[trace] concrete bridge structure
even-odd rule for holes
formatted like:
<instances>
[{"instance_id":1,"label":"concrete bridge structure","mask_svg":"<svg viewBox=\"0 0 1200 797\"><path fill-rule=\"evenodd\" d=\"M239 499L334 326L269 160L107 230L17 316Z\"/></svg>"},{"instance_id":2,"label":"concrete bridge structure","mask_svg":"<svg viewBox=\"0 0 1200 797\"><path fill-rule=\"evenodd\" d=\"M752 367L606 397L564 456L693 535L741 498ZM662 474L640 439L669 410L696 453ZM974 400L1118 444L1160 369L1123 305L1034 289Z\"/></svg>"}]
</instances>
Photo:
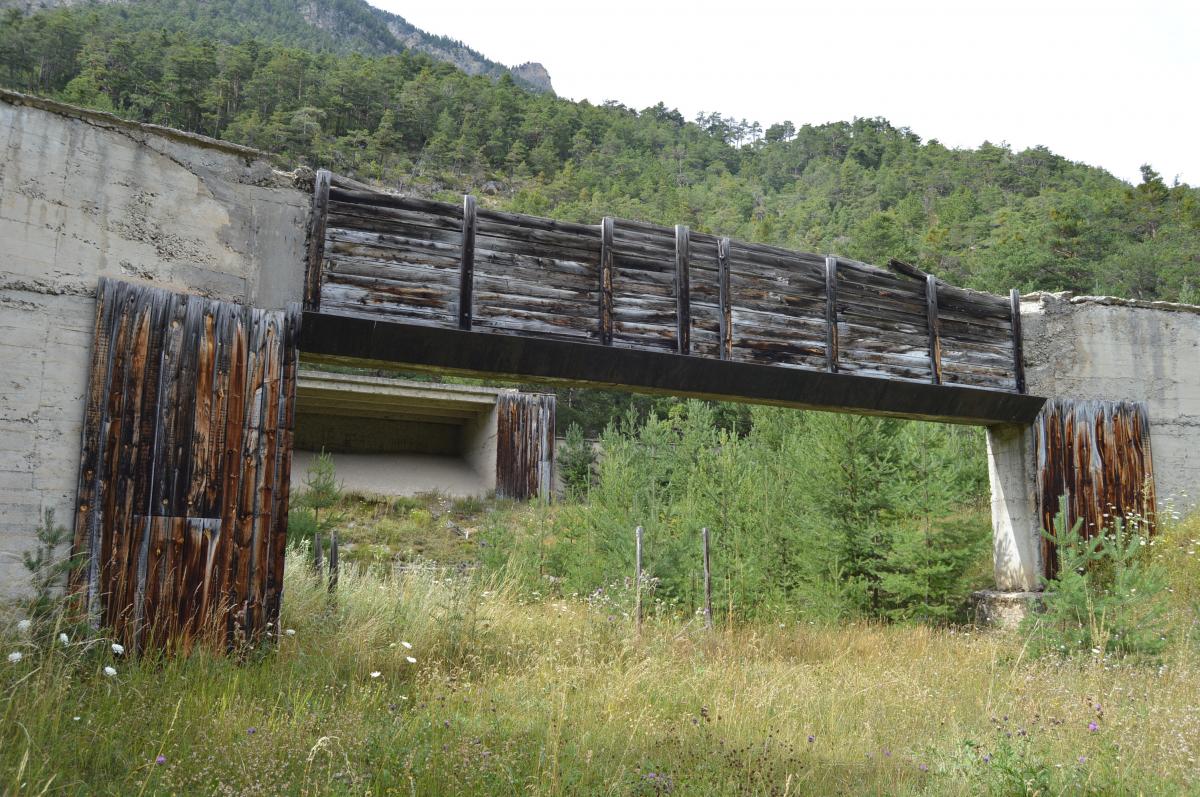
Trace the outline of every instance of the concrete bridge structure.
<instances>
[{"instance_id":1,"label":"concrete bridge structure","mask_svg":"<svg viewBox=\"0 0 1200 797\"><path fill-rule=\"evenodd\" d=\"M0 92L0 576L0 593L17 595L25 582L20 559L45 508L67 524L102 507L81 505L82 488L107 464L88 448L106 408L95 401L99 318L121 335L127 306L96 307L101 278L203 297L210 305L189 304L205 347L205 321L227 302L283 313L290 305L298 327L294 341L281 331L279 377L262 372L262 407L278 408L276 426L249 412L243 426L281 450L273 468L290 459L296 383L286 349L311 362L372 364L569 383L975 424L988 427L997 591L1014 595L1038 590L1049 566L1039 530L1053 489L1122 501L1126 510L1150 513L1168 503L1190 511L1200 464L1200 308L1066 295L998 297L960 290L896 263L889 269L618 220L576 225L395 197L309 171L279 172L256 150L8 92ZM187 521L188 535L217 544L223 520ZM261 494L286 507L286 489L274 489L260 459ZM218 371L241 350L215 333ZM208 481L193 491L200 497L225 487ZM536 447L511 454L537 462ZM534 416L512 415L516 428ZM248 374L267 360L250 358Z\"/></svg>"}]
</instances>

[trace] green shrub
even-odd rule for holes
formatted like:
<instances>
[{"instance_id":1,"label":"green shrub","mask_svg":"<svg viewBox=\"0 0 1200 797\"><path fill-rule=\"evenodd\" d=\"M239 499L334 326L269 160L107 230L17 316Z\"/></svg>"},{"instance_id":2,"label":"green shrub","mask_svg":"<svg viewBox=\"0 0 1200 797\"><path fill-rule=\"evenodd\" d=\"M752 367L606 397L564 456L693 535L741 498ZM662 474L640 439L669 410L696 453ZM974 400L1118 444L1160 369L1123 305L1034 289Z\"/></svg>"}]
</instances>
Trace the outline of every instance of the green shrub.
<instances>
[{"instance_id":1,"label":"green shrub","mask_svg":"<svg viewBox=\"0 0 1200 797\"><path fill-rule=\"evenodd\" d=\"M577 498L585 496L592 484L596 456L591 442L585 438L581 427L577 424L571 424L567 431L559 458L558 468L566 494L571 498Z\"/></svg>"},{"instance_id":2,"label":"green shrub","mask_svg":"<svg viewBox=\"0 0 1200 797\"><path fill-rule=\"evenodd\" d=\"M1060 565L1058 575L1048 583L1044 599L1045 611L1025 620L1033 655L1086 653L1154 658L1163 651L1168 634L1167 581L1164 566L1150 555L1149 541L1140 522L1116 517L1109 529L1088 539L1080 534L1080 521L1067 527L1064 503L1054 522L1054 531L1046 535L1057 547Z\"/></svg>"}]
</instances>

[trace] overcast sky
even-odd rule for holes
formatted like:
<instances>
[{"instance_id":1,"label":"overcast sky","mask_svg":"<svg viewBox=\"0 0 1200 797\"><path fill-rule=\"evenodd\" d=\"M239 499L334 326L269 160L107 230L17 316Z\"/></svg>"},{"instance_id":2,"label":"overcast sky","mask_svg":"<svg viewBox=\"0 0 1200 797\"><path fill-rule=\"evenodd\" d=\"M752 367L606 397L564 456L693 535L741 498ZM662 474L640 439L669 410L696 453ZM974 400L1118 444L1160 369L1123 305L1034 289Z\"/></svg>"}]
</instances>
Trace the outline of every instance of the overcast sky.
<instances>
[{"instance_id":1,"label":"overcast sky","mask_svg":"<svg viewBox=\"0 0 1200 797\"><path fill-rule=\"evenodd\" d=\"M1148 161L1168 180L1200 181L1200 2L1031 0L980 2L969 0L828 0L824 3L759 1L717 3L704 0L573 2L566 0L369 0L428 31L459 39L488 57L507 64L538 60L548 68L558 95L598 103L613 99L640 110L661 100L690 118L703 109L767 124L788 119L799 124L879 116L950 146L975 147L985 140L1021 148L1042 144L1070 159L1098 165L1127 180L1137 181L1141 164Z\"/></svg>"}]
</instances>

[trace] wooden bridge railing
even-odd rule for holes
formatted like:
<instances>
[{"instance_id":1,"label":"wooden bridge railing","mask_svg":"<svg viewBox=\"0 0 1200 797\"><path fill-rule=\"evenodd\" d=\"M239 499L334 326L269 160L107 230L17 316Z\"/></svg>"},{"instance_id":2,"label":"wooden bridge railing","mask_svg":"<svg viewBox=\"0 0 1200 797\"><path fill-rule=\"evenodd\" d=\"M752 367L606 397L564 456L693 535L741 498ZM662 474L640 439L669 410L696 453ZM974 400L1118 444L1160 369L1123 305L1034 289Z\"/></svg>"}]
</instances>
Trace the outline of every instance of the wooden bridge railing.
<instances>
[{"instance_id":1,"label":"wooden bridge railing","mask_svg":"<svg viewBox=\"0 0 1200 797\"><path fill-rule=\"evenodd\" d=\"M636 221L608 218L594 226L479 208L469 195L461 206L377 192L321 171L316 181L305 309L480 331L563 339L611 346L877 377L1023 392L1018 299L956 288L895 260L889 270L841 257L811 254Z\"/></svg>"}]
</instances>

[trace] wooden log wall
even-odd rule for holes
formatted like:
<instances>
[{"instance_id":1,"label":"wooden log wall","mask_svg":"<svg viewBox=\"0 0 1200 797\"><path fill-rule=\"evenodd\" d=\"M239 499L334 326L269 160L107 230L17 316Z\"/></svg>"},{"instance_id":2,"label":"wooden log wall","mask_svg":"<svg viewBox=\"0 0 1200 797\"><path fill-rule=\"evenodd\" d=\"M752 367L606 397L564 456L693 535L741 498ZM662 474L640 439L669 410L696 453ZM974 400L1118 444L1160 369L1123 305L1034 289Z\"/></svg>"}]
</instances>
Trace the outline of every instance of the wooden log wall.
<instances>
[{"instance_id":1,"label":"wooden log wall","mask_svg":"<svg viewBox=\"0 0 1200 797\"><path fill-rule=\"evenodd\" d=\"M1145 403L1062 399L1049 399L1037 421L1037 501L1042 530L1053 531L1055 516L1060 512L1060 500L1065 499L1067 528L1082 520L1080 533L1088 538L1109 530L1114 518L1134 516L1145 520L1141 533L1153 532L1156 506L1148 413ZM1052 542L1043 537L1042 544L1044 576L1051 578L1058 573L1058 557Z\"/></svg>"},{"instance_id":2,"label":"wooden log wall","mask_svg":"<svg viewBox=\"0 0 1200 797\"><path fill-rule=\"evenodd\" d=\"M323 311L511 334L543 336L719 359L1019 392L1020 342L1013 323L1015 303L1004 297L956 288L895 260L885 269L851 260L720 238L680 226L674 228L610 217L592 226L479 208L469 199L461 206L374 192L335 176L318 184L313 212L327 207L317 305Z\"/></svg>"},{"instance_id":3,"label":"wooden log wall","mask_svg":"<svg viewBox=\"0 0 1200 797\"><path fill-rule=\"evenodd\" d=\"M550 394L504 393L497 400L497 496L521 500L539 497L551 498L553 492L556 398Z\"/></svg>"},{"instance_id":4,"label":"wooden log wall","mask_svg":"<svg viewBox=\"0 0 1200 797\"><path fill-rule=\"evenodd\" d=\"M224 645L256 637L277 618L281 599L294 416L294 395L300 315L298 306L286 311L266 311L103 278L98 289L94 344L84 430L73 548L87 564L73 574L71 587L86 603L90 616L134 652L149 645L190 647L201 639Z\"/></svg>"}]
</instances>

